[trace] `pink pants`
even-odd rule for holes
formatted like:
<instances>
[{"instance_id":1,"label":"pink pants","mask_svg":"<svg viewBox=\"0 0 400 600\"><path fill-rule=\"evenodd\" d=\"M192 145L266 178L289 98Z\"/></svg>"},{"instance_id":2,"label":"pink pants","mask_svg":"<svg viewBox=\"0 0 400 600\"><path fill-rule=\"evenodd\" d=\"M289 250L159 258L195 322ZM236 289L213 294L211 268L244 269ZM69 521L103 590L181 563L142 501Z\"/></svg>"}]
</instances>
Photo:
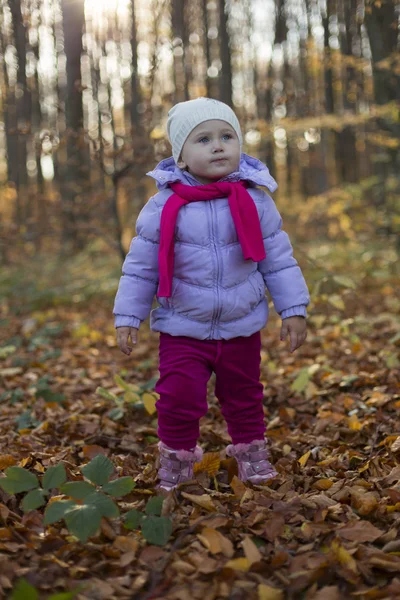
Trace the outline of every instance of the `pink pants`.
<instances>
[{"instance_id":1,"label":"pink pants","mask_svg":"<svg viewBox=\"0 0 400 600\"><path fill-rule=\"evenodd\" d=\"M160 377L155 388L160 397L156 404L158 415L158 433L160 440L173 449L191 449L195 446L200 434L199 421L207 412L207 383L213 371L216 375L215 395L218 399L233 443L249 443L256 439L264 439L265 429L263 407L263 386L260 381L260 363L261 337L259 331L248 337L239 337L228 340L200 340L183 336L173 336L164 333L160 333L159 364Z\"/></svg>"}]
</instances>

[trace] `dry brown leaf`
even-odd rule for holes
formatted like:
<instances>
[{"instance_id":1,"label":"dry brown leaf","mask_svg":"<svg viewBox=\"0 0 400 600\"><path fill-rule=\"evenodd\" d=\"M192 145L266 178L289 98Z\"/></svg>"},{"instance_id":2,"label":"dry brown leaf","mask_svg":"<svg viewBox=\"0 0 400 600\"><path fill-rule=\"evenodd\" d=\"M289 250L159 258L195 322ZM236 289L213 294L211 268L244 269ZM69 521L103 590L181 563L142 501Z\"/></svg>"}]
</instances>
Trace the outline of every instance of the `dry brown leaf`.
<instances>
[{"instance_id":1,"label":"dry brown leaf","mask_svg":"<svg viewBox=\"0 0 400 600\"><path fill-rule=\"evenodd\" d=\"M248 488L247 487L238 477L234 476L230 484L231 487L234 493L237 498L242 498Z\"/></svg>"},{"instance_id":2,"label":"dry brown leaf","mask_svg":"<svg viewBox=\"0 0 400 600\"><path fill-rule=\"evenodd\" d=\"M258 562L262 560L262 556L259 550L255 544L249 536L245 536L244 541L243 539L242 545L245 555L251 565Z\"/></svg>"},{"instance_id":3,"label":"dry brown leaf","mask_svg":"<svg viewBox=\"0 0 400 600\"><path fill-rule=\"evenodd\" d=\"M231 558L234 554L234 548L232 542L225 536L215 529L209 527L205 527L197 536L204 545L212 554L216 554L221 553L228 558Z\"/></svg>"},{"instance_id":4,"label":"dry brown leaf","mask_svg":"<svg viewBox=\"0 0 400 600\"><path fill-rule=\"evenodd\" d=\"M337 534L342 537L348 540L360 542L372 542L379 538L383 533L383 532L368 521L357 521L348 523L345 527L337 530Z\"/></svg>"},{"instance_id":5,"label":"dry brown leaf","mask_svg":"<svg viewBox=\"0 0 400 600\"><path fill-rule=\"evenodd\" d=\"M400 451L400 436L398 436L396 440L395 440L391 446L391 450L392 452L396 452Z\"/></svg>"},{"instance_id":6,"label":"dry brown leaf","mask_svg":"<svg viewBox=\"0 0 400 600\"><path fill-rule=\"evenodd\" d=\"M139 545L138 541L132 537L128 536L117 536L113 542L113 546L118 549L125 553L126 552L132 552L134 553L138 551Z\"/></svg>"},{"instance_id":7,"label":"dry brown leaf","mask_svg":"<svg viewBox=\"0 0 400 600\"><path fill-rule=\"evenodd\" d=\"M216 512L217 508L213 502L211 496L206 494L201 495L197 495L189 494L185 492L182 492L182 496L193 503L198 505L212 512Z\"/></svg>"},{"instance_id":8,"label":"dry brown leaf","mask_svg":"<svg viewBox=\"0 0 400 600\"><path fill-rule=\"evenodd\" d=\"M378 505L378 502L376 498L372 493L358 490L353 488L350 489L351 499L351 503L353 507L357 510L360 515L364 516L369 514L375 510Z\"/></svg>"}]
</instances>

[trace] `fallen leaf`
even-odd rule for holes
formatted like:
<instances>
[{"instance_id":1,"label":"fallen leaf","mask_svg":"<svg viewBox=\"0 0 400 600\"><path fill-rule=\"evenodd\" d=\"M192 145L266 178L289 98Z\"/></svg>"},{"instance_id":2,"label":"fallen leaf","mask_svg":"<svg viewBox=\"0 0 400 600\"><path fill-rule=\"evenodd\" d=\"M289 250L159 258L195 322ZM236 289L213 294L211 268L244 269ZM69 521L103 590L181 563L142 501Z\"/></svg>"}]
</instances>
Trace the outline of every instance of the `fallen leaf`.
<instances>
[{"instance_id":1,"label":"fallen leaf","mask_svg":"<svg viewBox=\"0 0 400 600\"><path fill-rule=\"evenodd\" d=\"M247 572L251 566L248 559L246 558L240 557L242 558L238 558L228 561L224 566L232 569L237 570L244 572Z\"/></svg>"},{"instance_id":2,"label":"fallen leaf","mask_svg":"<svg viewBox=\"0 0 400 600\"><path fill-rule=\"evenodd\" d=\"M355 573L358 573L356 561L346 549L336 541L334 540L331 545L331 549L336 557L339 563L343 566L349 569Z\"/></svg>"},{"instance_id":3,"label":"fallen leaf","mask_svg":"<svg viewBox=\"0 0 400 600\"><path fill-rule=\"evenodd\" d=\"M259 550L252 540L249 536L245 536L244 541L243 539L242 545L245 555L251 565L258 562L262 560L262 556Z\"/></svg>"},{"instance_id":4,"label":"fallen leaf","mask_svg":"<svg viewBox=\"0 0 400 600\"><path fill-rule=\"evenodd\" d=\"M311 451L307 451L299 460L298 458L298 462L302 468L303 467L306 465L306 464L311 454Z\"/></svg>"},{"instance_id":5,"label":"fallen leaf","mask_svg":"<svg viewBox=\"0 0 400 600\"><path fill-rule=\"evenodd\" d=\"M337 534L342 537L348 540L360 542L373 542L383 534L383 532L368 521L357 521L349 523L344 527L337 530Z\"/></svg>"},{"instance_id":6,"label":"fallen leaf","mask_svg":"<svg viewBox=\"0 0 400 600\"><path fill-rule=\"evenodd\" d=\"M205 494L201 495L197 495L189 494L185 492L182 492L182 496L193 503L198 505L205 509L213 512L218 510L214 504L210 495Z\"/></svg>"},{"instance_id":7,"label":"fallen leaf","mask_svg":"<svg viewBox=\"0 0 400 600\"><path fill-rule=\"evenodd\" d=\"M12 455L6 454L4 455L0 455L0 471L1 471L9 467L14 465L18 462L16 458L15 459Z\"/></svg>"},{"instance_id":8,"label":"fallen leaf","mask_svg":"<svg viewBox=\"0 0 400 600\"><path fill-rule=\"evenodd\" d=\"M205 527L197 536L204 545L212 554L216 554L221 553L228 558L231 558L234 554L234 548L232 542L225 536L215 529L209 527Z\"/></svg>"},{"instance_id":9,"label":"fallen leaf","mask_svg":"<svg viewBox=\"0 0 400 600\"><path fill-rule=\"evenodd\" d=\"M284 600L283 591L277 588L262 584L258 585L258 600Z\"/></svg>"},{"instance_id":10,"label":"fallen leaf","mask_svg":"<svg viewBox=\"0 0 400 600\"><path fill-rule=\"evenodd\" d=\"M208 453L204 454L202 461L198 463L195 463L194 468L194 472L195 474L199 472L205 472L212 477L216 475L220 468L220 455L217 451L213 453Z\"/></svg>"}]
</instances>

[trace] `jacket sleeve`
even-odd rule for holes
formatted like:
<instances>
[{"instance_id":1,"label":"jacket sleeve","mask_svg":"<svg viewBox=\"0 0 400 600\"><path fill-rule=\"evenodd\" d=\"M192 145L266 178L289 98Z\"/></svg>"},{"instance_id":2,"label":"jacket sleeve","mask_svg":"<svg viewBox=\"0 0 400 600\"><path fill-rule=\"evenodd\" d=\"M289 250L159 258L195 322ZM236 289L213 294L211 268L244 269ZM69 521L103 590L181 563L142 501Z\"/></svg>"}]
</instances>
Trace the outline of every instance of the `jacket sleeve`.
<instances>
[{"instance_id":1,"label":"jacket sleeve","mask_svg":"<svg viewBox=\"0 0 400 600\"><path fill-rule=\"evenodd\" d=\"M149 316L158 285L159 274L158 269L158 256L160 233L160 209L152 197L142 209L136 223L136 236L132 240L129 251L122 266L122 274L116 296L113 311L115 318L115 327L127 326L139 328L140 324Z\"/></svg>"},{"instance_id":2,"label":"jacket sleeve","mask_svg":"<svg viewBox=\"0 0 400 600\"><path fill-rule=\"evenodd\" d=\"M286 232L282 230L282 219L273 200L263 192L259 190L264 196L264 208L261 219L261 226L266 256L264 260L258 263L258 268L262 275L266 286L271 296L275 309L282 319L294 316L307 316L306 307L310 301L308 289L300 268L296 260L293 256L293 249L288 236Z\"/></svg>"}]
</instances>

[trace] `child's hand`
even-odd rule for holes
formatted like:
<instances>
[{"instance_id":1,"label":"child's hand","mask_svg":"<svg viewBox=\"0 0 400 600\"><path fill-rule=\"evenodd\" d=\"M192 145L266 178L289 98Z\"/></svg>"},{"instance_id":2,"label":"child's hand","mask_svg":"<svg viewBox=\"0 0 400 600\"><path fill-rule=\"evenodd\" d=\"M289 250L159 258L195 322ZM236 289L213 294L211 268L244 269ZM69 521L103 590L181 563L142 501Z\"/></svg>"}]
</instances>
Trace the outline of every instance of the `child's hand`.
<instances>
[{"instance_id":1,"label":"child's hand","mask_svg":"<svg viewBox=\"0 0 400 600\"><path fill-rule=\"evenodd\" d=\"M307 333L306 318L298 316L292 316L294 317L289 317L283 320L281 330L280 337L281 341L285 341L289 332L290 335L290 351L293 352L303 344L306 339Z\"/></svg>"},{"instance_id":2,"label":"child's hand","mask_svg":"<svg viewBox=\"0 0 400 600\"><path fill-rule=\"evenodd\" d=\"M123 326L125 327L118 327L116 331L117 338L117 342L120 349L124 354L130 355L132 350L132 346L128 345L129 336L133 345L137 343L137 334L138 328Z\"/></svg>"}]
</instances>

